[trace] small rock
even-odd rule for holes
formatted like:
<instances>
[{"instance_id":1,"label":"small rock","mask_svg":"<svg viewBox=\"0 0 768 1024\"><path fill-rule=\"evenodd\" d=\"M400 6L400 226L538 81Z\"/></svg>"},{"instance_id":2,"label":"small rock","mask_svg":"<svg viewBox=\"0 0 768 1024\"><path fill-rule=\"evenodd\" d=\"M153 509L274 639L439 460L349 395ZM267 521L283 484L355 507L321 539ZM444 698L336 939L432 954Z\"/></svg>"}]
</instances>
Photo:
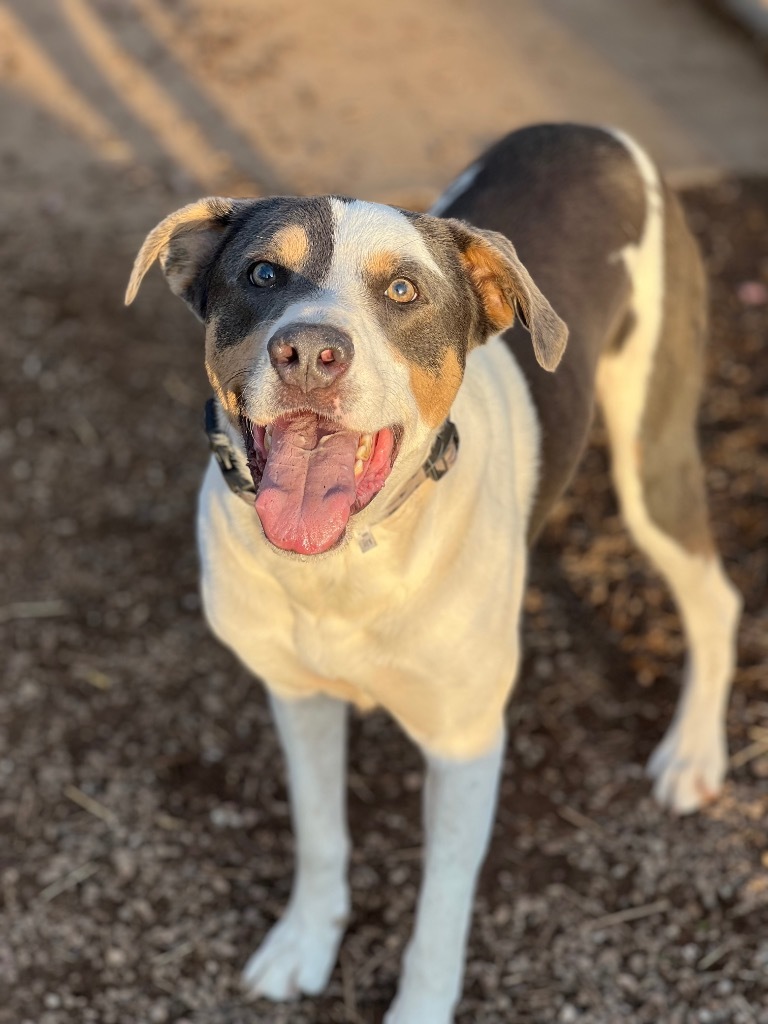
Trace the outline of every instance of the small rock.
<instances>
[{"instance_id":1,"label":"small rock","mask_svg":"<svg viewBox=\"0 0 768 1024\"><path fill-rule=\"evenodd\" d=\"M120 848L113 851L112 856L112 861L119 878L123 882L129 881L135 876L137 869L137 862L135 854L128 849Z\"/></svg>"}]
</instances>

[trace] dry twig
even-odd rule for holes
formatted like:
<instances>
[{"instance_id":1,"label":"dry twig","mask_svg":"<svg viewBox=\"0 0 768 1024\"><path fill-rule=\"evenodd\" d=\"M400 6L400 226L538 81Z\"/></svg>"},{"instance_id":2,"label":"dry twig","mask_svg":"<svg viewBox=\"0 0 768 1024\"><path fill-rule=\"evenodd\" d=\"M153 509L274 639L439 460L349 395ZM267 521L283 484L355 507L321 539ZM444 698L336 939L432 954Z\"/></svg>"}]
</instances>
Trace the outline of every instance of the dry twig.
<instances>
[{"instance_id":1,"label":"dry twig","mask_svg":"<svg viewBox=\"0 0 768 1024\"><path fill-rule=\"evenodd\" d=\"M46 600L16 602L0 607L0 624L12 621L58 617L68 614L71 610L69 603L61 599L54 598Z\"/></svg>"},{"instance_id":2,"label":"dry twig","mask_svg":"<svg viewBox=\"0 0 768 1024\"><path fill-rule=\"evenodd\" d=\"M592 819L571 807L567 806L558 808L557 813L570 824L591 834L598 838L604 838L605 833L602 827Z\"/></svg>"},{"instance_id":3,"label":"dry twig","mask_svg":"<svg viewBox=\"0 0 768 1024\"><path fill-rule=\"evenodd\" d=\"M342 985L343 998L345 1011L345 1016L347 1024L361 1024L361 1020L358 1012L354 972L347 956L342 954L341 961Z\"/></svg>"},{"instance_id":4,"label":"dry twig","mask_svg":"<svg viewBox=\"0 0 768 1024\"><path fill-rule=\"evenodd\" d=\"M743 766L761 756L768 753L768 738L755 741L743 748L731 757L730 762L731 769Z\"/></svg>"},{"instance_id":5,"label":"dry twig","mask_svg":"<svg viewBox=\"0 0 768 1024\"><path fill-rule=\"evenodd\" d=\"M185 958L189 953L193 951L195 944L192 940L187 940L163 952L154 957L152 962L156 966L160 966Z\"/></svg>"},{"instance_id":6,"label":"dry twig","mask_svg":"<svg viewBox=\"0 0 768 1024\"><path fill-rule=\"evenodd\" d=\"M113 828L117 827L119 823L117 816L113 812L98 801L91 797L75 786L70 784L65 787L64 791L64 795L83 809L106 823Z\"/></svg>"},{"instance_id":7,"label":"dry twig","mask_svg":"<svg viewBox=\"0 0 768 1024\"><path fill-rule=\"evenodd\" d=\"M89 861L49 885L40 892L39 899L43 902L50 902L63 892L70 890L97 872L101 868L99 864Z\"/></svg>"},{"instance_id":8,"label":"dry twig","mask_svg":"<svg viewBox=\"0 0 768 1024\"><path fill-rule=\"evenodd\" d=\"M585 923L584 928L589 931L601 929L612 926L637 920L667 911L671 905L667 899L662 899L649 904L629 908L597 918Z\"/></svg>"}]
</instances>

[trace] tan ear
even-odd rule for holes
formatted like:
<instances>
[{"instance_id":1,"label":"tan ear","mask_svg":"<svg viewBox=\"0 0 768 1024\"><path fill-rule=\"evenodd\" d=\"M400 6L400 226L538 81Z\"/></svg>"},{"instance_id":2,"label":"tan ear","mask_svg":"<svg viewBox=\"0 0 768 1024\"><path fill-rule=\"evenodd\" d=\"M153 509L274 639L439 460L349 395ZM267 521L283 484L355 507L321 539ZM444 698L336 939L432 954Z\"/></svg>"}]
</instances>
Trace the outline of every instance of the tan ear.
<instances>
[{"instance_id":1,"label":"tan ear","mask_svg":"<svg viewBox=\"0 0 768 1024\"><path fill-rule=\"evenodd\" d=\"M237 201L225 198L209 197L190 204L169 215L148 234L136 258L125 295L126 306L133 302L144 276L155 260L159 260L171 290L186 302L197 316L202 318L202 311L194 293L194 286L200 274L218 247L223 233L229 226Z\"/></svg>"},{"instance_id":2,"label":"tan ear","mask_svg":"<svg viewBox=\"0 0 768 1024\"><path fill-rule=\"evenodd\" d=\"M463 222L449 221L459 244L460 256L468 276L482 303L485 314L493 332L498 332L512 326L517 311L523 324L530 333L537 361L545 370L554 371L561 360L568 339L568 329L538 288L520 260L512 243L503 235L497 232L477 229Z\"/></svg>"}]
</instances>

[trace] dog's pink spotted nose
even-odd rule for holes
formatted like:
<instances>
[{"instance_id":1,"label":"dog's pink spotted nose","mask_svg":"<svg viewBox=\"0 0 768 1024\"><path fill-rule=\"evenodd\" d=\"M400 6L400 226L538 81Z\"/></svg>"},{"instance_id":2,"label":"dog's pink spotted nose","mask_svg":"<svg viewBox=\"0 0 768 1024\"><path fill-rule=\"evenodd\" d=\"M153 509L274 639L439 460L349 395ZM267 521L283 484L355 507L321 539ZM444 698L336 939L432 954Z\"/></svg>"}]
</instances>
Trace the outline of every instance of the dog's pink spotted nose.
<instances>
[{"instance_id":1,"label":"dog's pink spotted nose","mask_svg":"<svg viewBox=\"0 0 768 1024\"><path fill-rule=\"evenodd\" d=\"M283 382L305 392L328 387L348 370L354 355L354 347L351 337L341 329L328 325L291 324L280 329L268 342L268 351L272 365Z\"/></svg>"}]
</instances>

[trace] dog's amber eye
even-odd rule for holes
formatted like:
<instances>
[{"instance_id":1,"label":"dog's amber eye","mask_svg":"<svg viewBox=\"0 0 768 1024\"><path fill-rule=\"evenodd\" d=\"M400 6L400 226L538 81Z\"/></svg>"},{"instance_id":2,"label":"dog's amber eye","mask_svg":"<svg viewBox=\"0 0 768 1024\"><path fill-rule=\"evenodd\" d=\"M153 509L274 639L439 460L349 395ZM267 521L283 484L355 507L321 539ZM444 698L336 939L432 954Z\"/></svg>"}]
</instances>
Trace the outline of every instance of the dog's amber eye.
<instances>
[{"instance_id":1,"label":"dog's amber eye","mask_svg":"<svg viewBox=\"0 0 768 1024\"><path fill-rule=\"evenodd\" d=\"M269 287L273 285L277 282L277 269L274 264L264 261L253 264L249 271L249 278L252 283L258 287Z\"/></svg>"},{"instance_id":2,"label":"dog's amber eye","mask_svg":"<svg viewBox=\"0 0 768 1024\"><path fill-rule=\"evenodd\" d=\"M388 298L398 303L409 303L415 300L418 296L418 292L414 284L406 279L402 278L393 280L388 287L385 294Z\"/></svg>"}]
</instances>

